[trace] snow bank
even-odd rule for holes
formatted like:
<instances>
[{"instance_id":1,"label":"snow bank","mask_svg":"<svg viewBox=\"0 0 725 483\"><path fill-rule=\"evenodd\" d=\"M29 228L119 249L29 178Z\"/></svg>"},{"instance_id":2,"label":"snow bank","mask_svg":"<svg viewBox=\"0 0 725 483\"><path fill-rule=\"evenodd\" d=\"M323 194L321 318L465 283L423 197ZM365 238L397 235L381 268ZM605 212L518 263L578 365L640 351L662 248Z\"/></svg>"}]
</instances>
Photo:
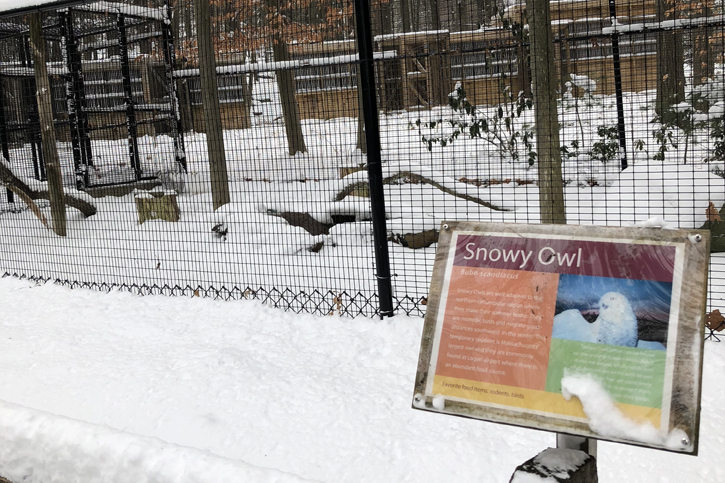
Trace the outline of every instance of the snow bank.
<instances>
[{"instance_id":1,"label":"snow bank","mask_svg":"<svg viewBox=\"0 0 725 483\"><path fill-rule=\"evenodd\" d=\"M215 483L246 481L275 483L311 481L278 470L257 467L241 462L218 457L200 450L170 444L155 438L134 435L103 426L96 425L59 416L2 401L0 401L0 474L14 482L41 483L83 482L88 483L141 483L206 482Z\"/></svg>"},{"instance_id":2,"label":"snow bank","mask_svg":"<svg viewBox=\"0 0 725 483\"><path fill-rule=\"evenodd\" d=\"M552 433L412 410L411 401L422 331L422 319L397 316L387 320L314 316L271 309L253 301L224 302L194 297L135 296L117 292L105 294L6 277L0 280L0 400L9 402L0 405L0 474L16 483L61 483L58 472L80 467L82 451L89 451L85 464L126 464L144 465L146 473L164 476L161 469L175 466L188 482L203 481L192 469L206 465L204 474L223 482L228 467L248 476L254 468L272 468L313 480L338 483L381 482L507 482L518 465L556 442ZM725 413L719 409L725 397L725 344L705 343L699 457L601 441L598 445L598 466L601 482L637 481L722 483L725 479L725 463L721 452ZM75 481L126 482L125 475L92 474L90 469ZM134 483L158 481L139 477ZM142 447L134 461L132 449ZM24 481L30 467L34 474Z\"/></svg>"}]
</instances>

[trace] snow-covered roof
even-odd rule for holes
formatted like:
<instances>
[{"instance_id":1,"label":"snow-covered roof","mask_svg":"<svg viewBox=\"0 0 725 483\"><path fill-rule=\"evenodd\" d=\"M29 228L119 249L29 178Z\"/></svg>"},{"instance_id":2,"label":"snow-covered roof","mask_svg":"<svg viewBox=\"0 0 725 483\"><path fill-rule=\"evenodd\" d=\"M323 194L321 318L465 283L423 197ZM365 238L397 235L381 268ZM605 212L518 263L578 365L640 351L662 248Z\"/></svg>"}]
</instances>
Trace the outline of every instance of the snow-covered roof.
<instances>
[{"instance_id":1,"label":"snow-covered roof","mask_svg":"<svg viewBox=\"0 0 725 483\"><path fill-rule=\"evenodd\" d=\"M56 8L68 7L77 4L85 3L82 0L3 0L0 4L0 15L5 16L9 14L17 14L24 13L35 10L44 10Z\"/></svg>"},{"instance_id":2,"label":"snow-covered roof","mask_svg":"<svg viewBox=\"0 0 725 483\"><path fill-rule=\"evenodd\" d=\"M32 11L45 10L51 10L77 6L90 11L120 13L130 16L145 17L160 20L164 19L163 9L159 8L150 8L131 5L119 2L80 0L3 0L0 3L0 16L5 16L16 15Z\"/></svg>"},{"instance_id":3,"label":"snow-covered roof","mask_svg":"<svg viewBox=\"0 0 725 483\"><path fill-rule=\"evenodd\" d=\"M296 69L303 67L314 67L330 65L347 64L355 63L359 61L359 54L350 54L337 56L312 59L306 59L286 61L268 62L259 62L252 64L238 64L216 67L217 74L227 74L225 75L253 72L266 72L279 70ZM174 71L174 77L178 78L199 76L199 68L193 68ZM397 53L394 51L386 52L374 52L372 57L376 60L396 58Z\"/></svg>"}]
</instances>

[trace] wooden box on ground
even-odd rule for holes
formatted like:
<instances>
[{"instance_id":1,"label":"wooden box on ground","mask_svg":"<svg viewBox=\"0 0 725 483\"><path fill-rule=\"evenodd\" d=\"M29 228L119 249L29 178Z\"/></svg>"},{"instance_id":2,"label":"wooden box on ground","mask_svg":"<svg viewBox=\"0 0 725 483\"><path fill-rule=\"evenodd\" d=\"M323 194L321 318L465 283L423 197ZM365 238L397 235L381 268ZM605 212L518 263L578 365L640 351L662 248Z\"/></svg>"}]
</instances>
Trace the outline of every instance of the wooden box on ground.
<instances>
[{"instance_id":1,"label":"wooden box on ground","mask_svg":"<svg viewBox=\"0 0 725 483\"><path fill-rule=\"evenodd\" d=\"M160 219L171 222L177 222L180 218L180 210L178 205L176 192L151 191L153 192L137 192L134 196L139 219L139 225L148 220Z\"/></svg>"}]
</instances>

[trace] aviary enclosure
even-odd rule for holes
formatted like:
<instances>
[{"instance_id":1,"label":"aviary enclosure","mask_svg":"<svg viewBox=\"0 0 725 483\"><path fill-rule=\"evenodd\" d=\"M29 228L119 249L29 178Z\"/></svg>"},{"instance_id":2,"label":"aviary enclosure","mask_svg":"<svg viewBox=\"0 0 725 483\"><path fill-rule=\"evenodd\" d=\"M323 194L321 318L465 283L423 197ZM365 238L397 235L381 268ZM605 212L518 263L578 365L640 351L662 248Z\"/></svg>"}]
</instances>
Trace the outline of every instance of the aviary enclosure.
<instances>
[{"instance_id":1,"label":"aviary enclosure","mask_svg":"<svg viewBox=\"0 0 725 483\"><path fill-rule=\"evenodd\" d=\"M376 0L372 2L252 0L174 1L142 0L122 2L51 2L0 13L0 142L2 146L0 212L0 273L101 289L234 299L253 298L291 310L348 315L390 313L423 314L440 222L445 219L534 223L555 220L575 224L710 227L713 235L709 312L721 308L725 297L721 210L725 201L725 72L723 68L724 11L721 1L633 0L550 1L547 31L534 27L542 3L490 0ZM553 184L560 186L561 198L554 210L542 204ZM63 195L53 208L55 170L59 173ZM357 8L369 7L369 21L358 22ZM64 213L65 236L57 235L59 211ZM550 104L534 98L546 88ZM33 38L33 18L42 41ZM713 311L710 325L721 325Z\"/></svg>"}]
</instances>

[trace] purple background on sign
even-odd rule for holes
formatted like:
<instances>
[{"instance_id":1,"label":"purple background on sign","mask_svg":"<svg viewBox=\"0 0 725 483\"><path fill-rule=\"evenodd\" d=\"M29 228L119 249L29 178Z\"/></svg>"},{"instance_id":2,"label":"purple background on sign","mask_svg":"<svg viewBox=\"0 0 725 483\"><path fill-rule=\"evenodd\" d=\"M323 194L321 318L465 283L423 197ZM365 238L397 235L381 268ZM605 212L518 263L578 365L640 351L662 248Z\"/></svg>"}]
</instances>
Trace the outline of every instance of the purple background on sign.
<instances>
[{"instance_id":1,"label":"purple background on sign","mask_svg":"<svg viewBox=\"0 0 725 483\"><path fill-rule=\"evenodd\" d=\"M474 235L459 235L454 260L454 266L503 269L593 276L667 282L672 282L676 248L672 246L552 239ZM576 260L569 266L560 266L556 257L551 264L541 264L538 258L540 250L545 247L549 247L561 254L577 254L580 247L582 251L580 267L576 268ZM514 250L518 255L515 262L505 261L503 255L498 261L476 260L475 253L478 248L505 250ZM522 269L522 254L517 251L533 252L525 265ZM475 244L469 248L474 252L474 257L469 260L463 258L472 254L464 248L471 243ZM545 250L544 262L552 251Z\"/></svg>"}]
</instances>

